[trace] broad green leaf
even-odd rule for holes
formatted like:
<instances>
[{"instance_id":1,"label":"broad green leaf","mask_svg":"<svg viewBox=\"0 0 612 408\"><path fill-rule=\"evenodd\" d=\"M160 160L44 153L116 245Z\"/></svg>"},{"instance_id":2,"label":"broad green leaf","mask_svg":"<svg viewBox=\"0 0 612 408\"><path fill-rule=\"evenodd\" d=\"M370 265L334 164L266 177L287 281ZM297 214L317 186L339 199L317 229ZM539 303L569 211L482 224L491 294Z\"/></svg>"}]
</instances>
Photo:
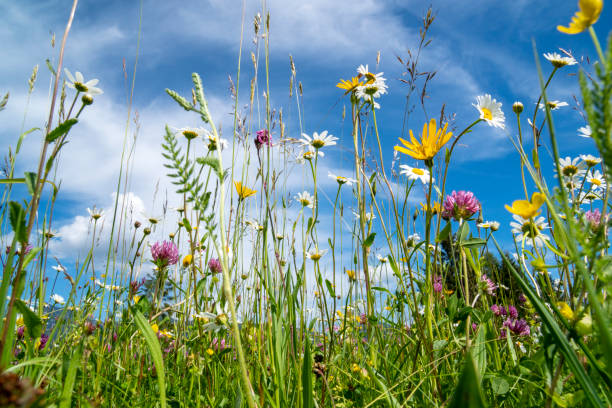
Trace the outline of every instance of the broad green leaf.
<instances>
[{"instance_id":1,"label":"broad green leaf","mask_svg":"<svg viewBox=\"0 0 612 408\"><path fill-rule=\"evenodd\" d=\"M373 244L376 234L377 233L371 233L366 239L364 242L363 246L366 248L368 248Z\"/></svg>"},{"instance_id":2,"label":"broad green leaf","mask_svg":"<svg viewBox=\"0 0 612 408\"><path fill-rule=\"evenodd\" d=\"M76 378L77 369L81 362L82 350L82 343L78 343L80 344L74 349L67 371L66 377L65 377L59 405L59 408L68 408L72 406L71 402L73 390Z\"/></svg>"},{"instance_id":3,"label":"broad green leaf","mask_svg":"<svg viewBox=\"0 0 612 408\"><path fill-rule=\"evenodd\" d=\"M15 306L18 312L22 314L27 331L28 335L33 339L40 337L42 333L42 322L39 316L29 309L22 300L16 299L15 302Z\"/></svg>"},{"instance_id":4,"label":"broad green leaf","mask_svg":"<svg viewBox=\"0 0 612 408\"><path fill-rule=\"evenodd\" d=\"M78 121L77 119L71 118L60 124L47 135L46 141L50 143L54 141L60 137L68 133L73 125L75 125Z\"/></svg>"},{"instance_id":5,"label":"broad green leaf","mask_svg":"<svg viewBox=\"0 0 612 408\"><path fill-rule=\"evenodd\" d=\"M37 174L32 172L25 172L25 175L24 180L30 194L34 196L36 186L36 182Z\"/></svg>"},{"instance_id":6,"label":"broad green leaf","mask_svg":"<svg viewBox=\"0 0 612 408\"><path fill-rule=\"evenodd\" d=\"M476 367L474 361L470 352L468 351L465 357L464 367L460 376L459 381L453 393L452 399L447 408L481 408L487 406L484 399L480 385L480 380L476 371Z\"/></svg>"},{"instance_id":7,"label":"broad green leaf","mask_svg":"<svg viewBox=\"0 0 612 408\"><path fill-rule=\"evenodd\" d=\"M336 297L335 291L331 282L327 279L325 281L326 286L331 297L334 298Z\"/></svg>"},{"instance_id":8,"label":"broad green leaf","mask_svg":"<svg viewBox=\"0 0 612 408\"><path fill-rule=\"evenodd\" d=\"M141 312L135 311L134 320L138 328L142 334L148 347L155 365L160 396L160 404L162 408L166 407L165 375L163 359L159 341L147 319L143 316Z\"/></svg>"},{"instance_id":9,"label":"broad green leaf","mask_svg":"<svg viewBox=\"0 0 612 408\"><path fill-rule=\"evenodd\" d=\"M9 214L10 222L18 242L23 243L27 242L26 232L25 217L25 211L19 202L11 201L9 204Z\"/></svg>"},{"instance_id":10,"label":"broad green leaf","mask_svg":"<svg viewBox=\"0 0 612 408\"><path fill-rule=\"evenodd\" d=\"M497 376L491 378L491 387L494 394L499 395L503 395L507 393L509 391L510 387L508 382L505 378Z\"/></svg>"}]
</instances>

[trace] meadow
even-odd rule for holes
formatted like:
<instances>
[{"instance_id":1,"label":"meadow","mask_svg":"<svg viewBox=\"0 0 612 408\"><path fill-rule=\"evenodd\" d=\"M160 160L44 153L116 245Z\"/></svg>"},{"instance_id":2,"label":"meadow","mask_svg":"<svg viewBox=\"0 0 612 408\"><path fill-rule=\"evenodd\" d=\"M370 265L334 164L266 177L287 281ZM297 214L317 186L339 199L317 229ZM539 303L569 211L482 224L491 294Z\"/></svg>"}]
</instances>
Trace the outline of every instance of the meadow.
<instances>
[{"instance_id":1,"label":"meadow","mask_svg":"<svg viewBox=\"0 0 612 408\"><path fill-rule=\"evenodd\" d=\"M257 51L249 61L239 61L229 90L233 127L220 130L210 109L204 72L184 78L182 92L166 88L166 97L200 122L198 126L158 128L164 166L175 196L161 204L163 214L135 215L128 195L134 150L126 131L112 211L88 208L89 250L85 257L74 255L69 266L52 259L55 201L63 193L55 172L83 114L94 114L105 85L63 66L63 56L78 2L74 0L64 32L54 43L58 58L45 64L52 77L46 122L15 136L3 154L0 213L3 273L0 288L0 407L8 407L424 407L539 407L612 406L612 259L609 253L610 202L608 181L612 178L612 40L602 42L595 31L604 1L579 0L577 13L557 28L560 41L573 34L590 43L597 58L589 63L568 51L542 52L533 43L539 88L533 89L536 105L519 102L503 107L494 94L473 95L471 117L457 117L440 106L427 106L427 88L436 76L421 70L419 57L428 51L435 13L427 9L419 28L418 45L401 64L406 67L407 99L429 113L427 121L410 120L411 129L390 143L381 141L379 116L389 89L398 84L377 70L377 64L346 67L347 75L334 81L344 107L341 118L326 118L347 123L351 131L339 138L326 129L297 133L269 93L270 14L258 13L243 28L250 31ZM509 226L482 216L488 210L466 183L459 187L448 182L458 146L481 128L505 129L512 120L519 134L509 134L517 165L510 169L521 181L521 194L504 206L513 219ZM593 141L599 154L561 155L556 128L566 103L550 99L546 91L571 68L580 87L579 108L587 124L576 133ZM352 173L327 174L319 169L339 144L348 148ZM39 158L22 174L16 170L25 138L40 141ZM299 106L304 93L292 58L289 90L302 125ZM2 116L13 98L3 91L0 95L0 120L20 120ZM289 179L299 167L307 189L298 191ZM36 66L28 80L28 95L32 94L40 74ZM257 82L244 72L252 66L261 68ZM331 192L320 187L331 180L335 183Z\"/></svg>"}]
</instances>

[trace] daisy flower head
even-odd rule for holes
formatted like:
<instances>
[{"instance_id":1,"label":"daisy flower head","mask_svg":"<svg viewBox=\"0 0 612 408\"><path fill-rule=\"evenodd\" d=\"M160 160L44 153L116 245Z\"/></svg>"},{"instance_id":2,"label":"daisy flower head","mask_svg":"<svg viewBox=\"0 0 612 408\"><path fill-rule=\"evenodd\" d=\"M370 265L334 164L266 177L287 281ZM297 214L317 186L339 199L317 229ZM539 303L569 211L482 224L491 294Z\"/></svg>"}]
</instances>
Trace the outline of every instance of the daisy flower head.
<instances>
[{"instance_id":1,"label":"daisy flower head","mask_svg":"<svg viewBox=\"0 0 612 408\"><path fill-rule=\"evenodd\" d=\"M575 13L567 27L559 25L557 26L557 30L563 33L570 34L576 34L584 31L597 21L603 8L603 0L579 0L578 4L579 10Z\"/></svg>"},{"instance_id":2,"label":"daisy flower head","mask_svg":"<svg viewBox=\"0 0 612 408\"><path fill-rule=\"evenodd\" d=\"M527 219L515 214L512 218L516 221L510 223L513 234L516 234L515 237L516 242L524 242L528 245L539 248L543 247L546 242L550 240L550 237L542 232L545 229L549 228L544 217L540 217Z\"/></svg>"},{"instance_id":3,"label":"daisy flower head","mask_svg":"<svg viewBox=\"0 0 612 408\"><path fill-rule=\"evenodd\" d=\"M311 146L315 149L318 150L326 146L330 146L335 145L338 138L331 135L331 133L329 136L327 130L320 133L315 132L310 136L302 132L302 138L300 141L303 145L307 146Z\"/></svg>"},{"instance_id":4,"label":"daisy flower head","mask_svg":"<svg viewBox=\"0 0 612 408\"><path fill-rule=\"evenodd\" d=\"M563 101L553 100L552 101L548 101L546 105L544 103L540 102L538 106L538 108L544 111L546 110L546 106L547 106L552 110L556 110L562 107L568 106L568 103Z\"/></svg>"},{"instance_id":5,"label":"daisy flower head","mask_svg":"<svg viewBox=\"0 0 612 408\"><path fill-rule=\"evenodd\" d=\"M442 214L442 217L446 219L454 218L456 220L467 220L481 209L481 205L472 192L468 191L454 191L445 198Z\"/></svg>"},{"instance_id":6,"label":"daisy flower head","mask_svg":"<svg viewBox=\"0 0 612 408\"><path fill-rule=\"evenodd\" d=\"M590 126L588 125L578 128L578 136L586 138L591 138L592 136L592 131Z\"/></svg>"},{"instance_id":7,"label":"daisy flower head","mask_svg":"<svg viewBox=\"0 0 612 408\"><path fill-rule=\"evenodd\" d=\"M364 217L366 221L367 222L369 223L370 222L377 217L371 212L367 212ZM359 214L357 212L353 211L353 214L356 220L359 220L360 218Z\"/></svg>"},{"instance_id":8,"label":"daisy flower head","mask_svg":"<svg viewBox=\"0 0 612 408\"><path fill-rule=\"evenodd\" d=\"M307 207L312 209L314 205L314 198L309 192L305 191L301 193L299 193L294 197L296 201L298 201L302 206L303 207Z\"/></svg>"},{"instance_id":9,"label":"daisy flower head","mask_svg":"<svg viewBox=\"0 0 612 408\"><path fill-rule=\"evenodd\" d=\"M606 191L606 181L603 175L599 170L594 170L596 171L591 171L587 172L586 178L587 179L585 180L591 184L591 188L596 191L602 190Z\"/></svg>"},{"instance_id":10,"label":"daisy flower head","mask_svg":"<svg viewBox=\"0 0 612 408\"><path fill-rule=\"evenodd\" d=\"M98 210L94 205L93 209L87 208L87 210L89 214L92 219L97 221L99 219L104 215L104 211L102 210Z\"/></svg>"},{"instance_id":11,"label":"daisy flower head","mask_svg":"<svg viewBox=\"0 0 612 408\"><path fill-rule=\"evenodd\" d=\"M411 167L407 165L400 165L400 174L406 175L409 180L420 180L424 184L428 183L431 177L429 171L425 169L415 168Z\"/></svg>"},{"instance_id":12,"label":"daisy flower head","mask_svg":"<svg viewBox=\"0 0 612 408\"><path fill-rule=\"evenodd\" d=\"M560 68L569 65L569 66L577 64L577 61L573 57L569 56L562 56L558 53L554 52L555 53L544 53L543 56L556 68Z\"/></svg>"},{"instance_id":13,"label":"daisy flower head","mask_svg":"<svg viewBox=\"0 0 612 408\"><path fill-rule=\"evenodd\" d=\"M500 225L500 223L496 221L486 221L477 224L477 227L485 229L491 229L492 231L496 231L499 229Z\"/></svg>"},{"instance_id":14,"label":"daisy flower head","mask_svg":"<svg viewBox=\"0 0 612 408\"><path fill-rule=\"evenodd\" d=\"M601 163L602 159L589 154L587 155L582 155L578 156L583 160L587 167L591 168Z\"/></svg>"},{"instance_id":15,"label":"daisy flower head","mask_svg":"<svg viewBox=\"0 0 612 408\"><path fill-rule=\"evenodd\" d=\"M316 248L306 252L306 257L316 262L318 262L321 258L327 251L328 250L320 250Z\"/></svg>"},{"instance_id":16,"label":"daisy flower head","mask_svg":"<svg viewBox=\"0 0 612 408\"><path fill-rule=\"evenodd\" d=\"M431 161L441 149L452 137L452 132L447 132L448 124L447 122L443 128L437 128L436 120L432 118L429 123L424 123L420 141L415 138L412 130L409 131L411 140L409 142L401 138L398 139L404 146L395 146L394 149L400 152L408 155L418 160Z\"/></svg>"},{"instance_id":17,"label":"daisy flower head","mask_svg":"<svg viewBox=\"0 0 612 408\"><path fill-rule=\"evenodd\" d=\"M477 103L472 105L480 112L480 119L485 120L490 126L497 127L503 129L505 128L505 117L503 112L501 109L502 104L493 99L490 94L483 95L477 96Z\"/></svg>"},{"instance_id":18,"label":"daisy flower head","mask_svg":"<svg viewBox=\"0 0 612 408\"><path fill-rule=\"evenodd\" d=\"M417 243L421 241L421 238L419 234L417 233L412 233L414 234L410 234L406 239L406 242L408 247L412 247L416 245Z\"/></svg>"},{"instance_id":19,"label":"daisy flower head","mask_svg":"<svg viewBox=\"0 0 612 408\"><path fill-rule=\"evenodd\" d=\"M192 140L194 139L202 136L209 133L207 130L201 127L182 127L184 128L179 128L175 130L175 135L179 136L183 136L188 140Z\"/></svg>"},{"instance_id":20,"label":"daisy flower head","mask_svg":"<svg viewBox=\"0 0 612 408\"><path fill-rule=\"evenodd\" d=\"M75 89L79 92L83 92L92 96L94 95L103 94L103 91L95 86L100 81L97 79L92 79L86 82L81 72L77 71L73 77L72 73L65 67L64 71L68 81L67 85L71 88Z\"/></svg>"},{"instance_id":21,"label":"daisy flower head","mask_svg":"<svg viewBox=\"0 0 612 408\"><path fill-rule=\"evenodd\" d=\"M599 195L599 190L592 190L588 191L582 191L579 196L577 201L582 204L590 204L597 200L603 199L601 198L603 197ZM572 201L570 198L570 202Z\"/></svg>"},{"instance_id":22,"label":"daisy flower head","mask_svg":"<svg viewBox=\"0 0 612 408\"><path fill-rule=\"evenodd\" d=\"M208 140L208 144L207 146L209 151L215 151L218 149L222 150L226 148L228 144L227 140L222 138L218 138L213 135L212 133L208 132L207 136Z\"/></svg>"},{"instance_id":23,"label":"daisy flower head","mask_svg":"<svg viewBox=\"0 0 612 408\"><path fill-rule=\"evenodd\" d=\"M559 166L561 170L563 177L570 179L584 175L585 171L585 163L581 161L581 158L579 157L572 158L568 156L559 160Z\"/></svg>"},{"instance_id":24,"label":"daisy flower head","mask_svg":"<svg viewBox=\"0 0 612 408\"><path fill-rule=\"evenodd\" d=\"M332 179L337 181L337 182L340 186L345 184L349 186L350 186L355 183L356 183L356 180L351 178L340 176L335 175L330 172L328 172L328 177Z\"/></svg>"},{"instance_id":25,"label":"daisy flower head","mask_svg":"<svg viewBox=\"0 0 612 408\"><path fill-rule=\"evenodd\" d=\"M310 145L308 145L306 149L299 153L296 161L300 164L313 160L313 159L318 156L320 157L324 157L324 153L320 150L316 149Z\"/></svg>"},{"instance_id":26,"label":"daisy flower head","mask_svg":"<svg viewBox=\"0 0 612 408\"><path fill-rule=\"evenodd\" d=\"M50 298L53 302L61 305L65 304L65 300L61 295L57 294L53 294Z\"/></svg>"},{"instance_id":27,"label":"daisy flower head","mask_svg":"<svg viewBox=\"0 0 612 408\"><path fill-rule=\"evenodd\" d=\"M353 92L360 86L364 84L361 82L359 77L352 77L351 80L346 80L340 79L340 82L335 86L337 87L345 90L345 95L349 93Z\"/></svg>"}]
</instances>

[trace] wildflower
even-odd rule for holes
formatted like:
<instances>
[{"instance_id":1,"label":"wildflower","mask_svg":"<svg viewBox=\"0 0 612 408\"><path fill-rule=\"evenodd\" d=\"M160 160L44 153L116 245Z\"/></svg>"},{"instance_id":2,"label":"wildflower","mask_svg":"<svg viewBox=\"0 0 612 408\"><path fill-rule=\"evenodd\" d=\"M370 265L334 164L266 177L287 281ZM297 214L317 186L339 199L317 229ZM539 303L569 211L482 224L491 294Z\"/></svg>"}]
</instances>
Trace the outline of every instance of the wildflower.
<instances>
[{"instance_id":1,"label":"wildflower","mask_svg":"<svg viewBox=\"0 0 612 408\"><path fill-rule=\"evenodd\" d=\"M531 201L523 200L515 200L512 204L512 206L505 205L506 210L525 219L531 218L535 216L539 213L539 209L545 201L545 196L538 192L534 192L531 197Z\"/></svg>"},{"instance_id":2,"label":"wildflower","mask_svg":"<svg viewBox=\"0 0 612 408\"><path fill-rule=\"evenodd\" d=\"M546 106L547 106L552 110L556 110L560 108L561 107L568 106L568 102L553 100L555 101L548 101L546 105L542 104L544 103L539 103L538 108L544 111L546 110Z\"/></svg>"},{"instance_id":3,"label":"wildflower","mask_svg":"<svg viewBox=\"0 0 612 408\"><path fill-rule=\"evenodd\" d=\"M429 123L424 124L420 142L414 136L412 130L409 131L411 139L410 143L400 138L399 141L405 146L395 146L394 149L400 152L408 155L418 160L431 161L438 152L452 137L452 132L447 132L448 124L447 122L442 129L437 129L436 120L432 118Z\"/></svg>"},{"instance_id":4,"label":"wildflower","mask_svg":"<svg viewBox=\"0 0 612 408\"><path fill-rule=\"evenodd\" d=\"M267 129L262 129L256 132L255 145L258 151L264 144L271 148L272 144L271 136Z\"/></svg>"},{"instance_id":5,"label":"wildflower","mask_svg":"<svg viewBox=\"0 0 612 408\"><path fill-rule=\"evenodd\" d=\"M329 171L328 174L329 178L336 180L339 185L343 185L345 184L349 186L350 186L355 183L356 183L356 180L354 179L342 176L337 176L333 174Z\"/></svg>"},{"instance_id":6,"label":"wildflower","mask_svg":"<svg viewBox=\"0 0 612 408\"><path fill-rule=\"evenodd\" d=\"M371 212L367 212L365 215L365 219L368 223L377 217ZM352 212L356 220L359 220L360 218L359 214L357 212L353 211Z\"/></svg>"},{"instance_id":7,"label":"wildflower","mask_svg":"<svg viewBox=\"0 0 612 408\"><path fill-rule=\"evenodd\" d=\"M86 320L84 324L84 331L86 335L91 335L95 331L97 327L94 323L89 320Z\"/></svg>"},{"instance_id":8,"label":"wildflower","mask_svg":"<svg viewBox=\"0 0 612 408\"><path fill-rule=\"evenodd\" d=\"M497 316L505 316L506 314L506 310L504 306L500 306L496 304L493 304L490 308L491 311Z\"/></svg>"},{"instance_id":9,"label":"wildflower","mask_svg":"<svg viewBox=\"0 0 612 408\"><path fill-rule=\"evenodd\" d=\"M429 209L427 208L426 204L420 203L422 210L425 212L431 211L433 216L442 212L442 208L440 203L439 202L435 202L433 205L433 207Z\"/></svg>"},{"instance_id":10,"label":"wildflower","mask_svg":"<svg viewBox=\"0 0 612 408\"><path fill-rule=\"evenodd\" d=\"M448 194L444 202L444 209L441 216L446 219L454 218L456 220L466 220L480 210L481 206L478 200L477 200L472 192L460 191L458 192L454 191L449 195Z\"/></svg>"},{"instance_id":11,"label":"wildflower","mask_svg":"<svg viewBox=\"0 0 612 408\"><path fill-rule=\"evenodd\" d=\"M485 229L489 229L489 227L492 231L496 231L499 229L500 223L496 221L486 221L477 224L477 227Z\"/></svg>"},{"instance_id":12,"label":"wildflower","mask_svg":"<svg viewBox=\"0 0 612 408\"><path fill-rule=\"evenodd\" d=\"M307 207L312 209L314 205L314 198L309 192L305 191L301 193L299 193L295 196L295 200L299 202L302 206L303 207Z\"/></svg>"},{"instance_id":13,"label":"wildflower","mask_svg":"<svg viewBox=\"0 0 612 408\"><path fill-rule=\"evenodd\" d=\"M567 303L562 301L558 301L556 306L559 310L560 314L566 319L569 321L571 321L575 318L575 314Z\"/></svg>"},{"instance_id":14,"label":"wildflower","mask_svg":"<svg viewBox=\"0 0 612 408\"><path fill-rule=\"evenodd\" d=\"M346 80L340 79L340 82L335 86L337 87L345 90L345 95L354 91L360 86L364 84L361 82L359 77L352 77L351 80Z\"/></svg>"},{"instance_id":15,"label":"wildflower","mask_svg":"<svg viewBox=\"0 0 612 408\"><path fill-rule=\"evenodd\" d=\"M38 348L38 350L43 350L45 347L48 341L49 337L48 335L43 333L40 338L40 339L37 340L35 344L35 348Z\"/></svg>"},{"instance_id":16,"label":"wildflower","mask_svg":"<svg viewBox=\"0 0 612 408\"><path fill-rule=\"evenodd\" d=\"M360 372L361 370L361 369L358 364L354 363L353 362L351 369L354 373Z\"/></svg>"},{"instance_id":17,"label":"wildflower","mask_svg":"<svg viewBox=\"0 0 612 408\"><path fill-rule=\"evenodd\" d=\"M584 164L586 164L588 168L594 167L600 163L601 163L602 159L589 154L587 155L581 155L579 156L582 161L583 159Z\"/></svg>"},{"instance_id":18,"label":"wildflower","mask_svg":"<svg viewBox=\"0 0 612 408\"><path fill-rule=\"evenodd\" d=\"M481 275L480 284L481 289L489 295L491 296L495 296L495 290L499 287L492 280L488 278L486 274Z\"/></svg>"},{"instance_id":19,"label":"wildflower","mask_svg":"<svg viewBox=\"0 0 612 408\"><path fill-rule=\"evenodd\" d=\"M514 101L513 108L512 106L514 113L518 114L522 113L523 109L524 109L524 105L519 101L515 102Z\"/></svg>"},{"instance_id":20,"label":"wildflower","mask_svg":"<svg viewBox=\"0 0 612 408\"><path fill-rule=\"evenodd\" d=\"M417 233L413 233L408 236L406 240L406 243L408 247L412 247L416 245L421 239L420 235Z\"/></svg>"},{"instance_id":21,"label":"wildflower","mask_svg":"<svg viewBox=\"0 0 612 408\"><path fill-rule=\"evenodd\" d=\"M93 79L85 82L82 72L76 71L74 77L69 70L65 68L64 71L68 79L68 87L75 89L79 92L86 93L90 95L96 95L101 94L104 92L95 86L100 81L97 79Z\"/></svg>"},{"instance_id":22,"label":"wildflower","mask_svg":"<svg viewBox=\"0 0 612 408\"><path fill-rule=\"evenodd\" d=\"M560 68L567 65L571 66L576 64L577 62L573 57L569 56L562 57L561 55L555 52L556 53L544 53L543 56L556 68Z\"/></svg>"},{"instance_id":23,"label":"wildflower","mask_svg":"<svg viewBox=\"0 0 612 408\"><path fill-rule=\"evenodd\" d=\"M210 258L208 263L208 267L213 274L216 274L221 272L222 270L222 266L218 258Z\"/></svg>"},{"instance_id":24,"label":"wildflower","mask_svg":"<svg viewBox=\"0 0 612 408\"><path fill-rule=\"evenodd\" d=\"M585 219L588 225L594 230L598 229L600 227L602 220L602 215L598 208L594 210L590 210L585 213Z\"/></svg>"},{"instance_id":25,"label":"wildflower","mask_svg":"<svg viewBox=\"0 0 612 408\"><path fill-rule=\"evenodd\" d=\"M428 183L431 177L429 171L425 169L415 168L411 167L407 165L400 165L400 174L406 175L409 180L420 180L424 184Z\"/></svg>"},{"instance_id":26,"label":"wildflower","mask_svg":"<svg viewBox=\"0 0 612 408\"><path fill-rule=\"evenodd\" d=\"M515 236L515 240L521 242L525 240L527 244L538 248L544 246L545 242L551 238L541 231L549 228L547 223L545 221L544 217L526 219L516 214L512 218L517 222L511 222L512 232L517 235Z\"/></svg>"},{"instance_id":27,"label":"wildflower","mask_svg":"<svg viewBox=\"0 0 612 408\"><path fill-rule=\"evenodd\" d=\"M306 257L316 262L320 260L323 255L328 251L326 250L322 250L320 251L316 248L306 252Z\"/></svg>"},{"instance_id":28,"label":"wildflower","mask_svg":"<svg viewBox=\"0 0 612 408\"><path fill-rule=\"evenodd\" d=\"M50 267L58 272L65 272L66 270L66 268L61 265L58 264L58 265Z\"/></svg>"},{"instance_id":29,"label":"wildflower","mask_svg":"<svg viewBox=\"0 0 612 408\"><path fill-rule=\"evenodd\" d=\"M207 147L209 151L215 151L218 149L222 150L226 148L228 144L227 140L222 138L218 138L211 133L208 133L207 136L208 141L208 145Z\"/></svg>"},{"instance_id":30,"label":"wildflower","mask_svg":"<svg viewBox=\"0 0 612 408\"><path fill-rule=\"evenodd\" d=\"M434 281L433 286L434 292L438 293L442 292L443 288L442 280L442 276L440 275L434 275L433 279Z\"/></svg>"},{"instance_id":31,"label":"wildflower","mask_svg":"<svg viewBox=\"0 0 612 408\"><path fill-rule=\"evenodd\" d=\"M206 353L210 356L214 355L214 350L210 348L209 347L206 351Z\"/></svg>"},{"instance_id":32,"label":"wildflower","mask_svg":"<svg viewBox=\"0 0 612 408\"><path fill-rule=\"evenodd\" d=\"M302 164L313 159L317 156L322 157L324 157L324 153L322 151L318 150L313 147L309 145L305 150L298 155L297 160L298 163Z\"/></svg>"},{"instance_id":33,"label":"wildflower","mask_svg":"<svg viewBox=\"0 0 612 408\"><path fill-rule=\"evenodd\" d=\"M310 136L302 132L302 138L300 141L303 145L307 146L311 146L315 149L318 150L326 146L336 145L337 138L331 135L328 135L328 131L324 131L320 133L315 132Z\"/></svg>"},{"instance_id":34,"label":"wildflower","mask_svg":"<svg viewBox=\"0 0 612 408\"><path fill-rule=\"evenodd\" d=\"M530 328L528 324L524 319L516 320L511 319L507 319L503 324L503 328L507 328L516 335L521 336L528 336L530 333ZM502 330L501 335L504 339L506 335L506 331Z\"/></svg>"},{"instance_id":35,"label":"wildflower","mask_svg":"<svg viewBox=\"0 0 612 408\"><path fill-rule=\"evenodd\" d=\"M356 274L354 270L346 270L347 275L350 280L353 281L356 279Z\"/></svg>"},{"instance_id":36,"label":"wildflower","mask_svg":"<svg viewBox=\"0 0 612 408\"><path fill-rule=\"evenodd\" d=\"M500 128L504 130L505 124L505 117L503 112L501 109L502 104L494 99L493 100L490 94L484 94L486 95L477 96L477 104L473 104L477 109L480 113L480 119L484 120L491 126Z\"/></svg>"},{"instance_id":37,"label":"wildflower","mask_svg":"<svg viewBox=\"0 0 612 408\"><path fill-rule=\"evenodd\" d=\"M95 206L94 205L93 209L87 208L87 210L91 218L96 221L101 218L104 214L104 211L102 210L97 210Z\"/></svg>"},{"instance_id":38,"label":"wildflower","mask_svg":"<svg viewBox=\"0 0 612 408\"><path fill-rule=\"evenodd\" d=\"M178 249L174 242L162 241L164 242L157 242L151 246L151 252L153 261L160 270L168 266L176 264L179 260Z\"/></svg>"},{"instance_id":39,"label":"wildflower","mask_svg":"<svg viewBox=\"0 0 612 408\"><path fill-rule=\"evenodd\" d=\"M377 259L378 259L380 263L386 263L388 261L387 257L384 257L379 254L377 254Z\"/></svg>"},{"instance_id":40,"label":"wildflower","mask_svg":"<svg viewBox=\"0 0 612 408\"><path fill-rule=\"evenodd\" d=\"M253 190L245 186L240 182L238 181L234 181L234 183L237 193L239 197L239 200L243 200L255 194L256 194L256 190Z\"/></svg>"},{"instance_id":41,"label":"wildflower","mask_svg":"<svg viewBox=\"0 0 612 408\"><path fill-rule=\"evenodd\" d=\"M584 170L585 164L581 162L579 157L573 158L569 157L559 159L559 167L561 168L561 172L563 176L571 180L574 177L579 177L584 174Z\"/></svg>"},{"instance_id":42,"label":"wildflower","mask_svg":"<svg viewBox=\"0 0 612 408\"><path fill-rule=\"evenodd\" d=\"M180 135L184 136L187 140L192 140L205 134L206 134L210 133L205 129L200 127L195 128L193 127L184 127L176 130L175 135Z\"/></svg>"},{"instance_id":43,"label":"wildflower","mask_svg":"<svg viewBox=\"0 0 612 408\"><path fill-rule=\"evenodd\" d=\"M182 264L184 268L185 268L189 267L192 263L193 259L193 257L191 254L187 254L183 259Z\"/></svg>"},{"instance_id":44,"label":"wildflower","mask_svg":"<svg viewBox=\"0 0 612 408\"><path fill-rule=\"evenodd\" d=\"M255 231L257 232L259 231L263 231L264 227L257 222L257 220L246 220L245 223L246 224Z\"/></svg>"},{"instance_id":45,"label":"wildflower","mask_svg":"<svg viewBox=\"0 0 612 408\"><path fill-rule=\"evenodd\" d=\"M595 190L606 190L606 181L603 176L601 172L598 170L594 171L589 171L586 176L586 181L590 183L592 185L592 189Z\"/></svg>"},{"instance_id":46,"label":"wildflower","mask_svg":"<svg viewBox=\"0 0 612 408\"><path fill-rule=\"evenodd\" d=\"M61 305L65 304L65 299L61 296L58 294L53 294L50 298L52 301L56 303Z\"/></svg>"},{"instance_id":47,"label":"wildflower","mask_svg":"<svg viewBox=\"0 0 612 408\"><path fill-rule=\"evenodd\" d=\"M578 5L579 9L572 18L570 24L566 27L560 25L556 26L558 31L568 34L576 34L585 30L597 21L602 10L603 6L603 0L579 0Z\"/></svg>"},{"instance_id":48,"label":"wildflower","mask_svg":"<svg viewBox=\"0 0 612 408\"><path fill-rule=\"evenodd\" d=\"M589 125L588 125L578 128L578 136L586 138L591 138L592 136L592 131Z\"/></svg>"}]
</instances>

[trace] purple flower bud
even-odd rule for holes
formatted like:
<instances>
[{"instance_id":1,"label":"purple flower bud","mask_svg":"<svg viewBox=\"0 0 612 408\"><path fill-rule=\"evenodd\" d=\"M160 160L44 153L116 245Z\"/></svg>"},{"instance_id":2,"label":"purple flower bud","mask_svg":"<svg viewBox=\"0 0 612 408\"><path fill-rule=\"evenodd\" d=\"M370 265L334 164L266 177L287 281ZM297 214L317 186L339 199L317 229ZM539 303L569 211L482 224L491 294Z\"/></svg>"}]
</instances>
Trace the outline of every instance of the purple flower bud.
<instances>
[{"instance_id":1,"label":"purple flower bud","mask_svg":"<svg viewBox=\"0 0 612 408\"><path fill-rule=\"evenodd\" d=\"M510 317L510 318L514 319L518 318L518 312L516 308L514 306L510 305L509 307L508 305L508 313Z\"/></svg>"}]
</instances>

